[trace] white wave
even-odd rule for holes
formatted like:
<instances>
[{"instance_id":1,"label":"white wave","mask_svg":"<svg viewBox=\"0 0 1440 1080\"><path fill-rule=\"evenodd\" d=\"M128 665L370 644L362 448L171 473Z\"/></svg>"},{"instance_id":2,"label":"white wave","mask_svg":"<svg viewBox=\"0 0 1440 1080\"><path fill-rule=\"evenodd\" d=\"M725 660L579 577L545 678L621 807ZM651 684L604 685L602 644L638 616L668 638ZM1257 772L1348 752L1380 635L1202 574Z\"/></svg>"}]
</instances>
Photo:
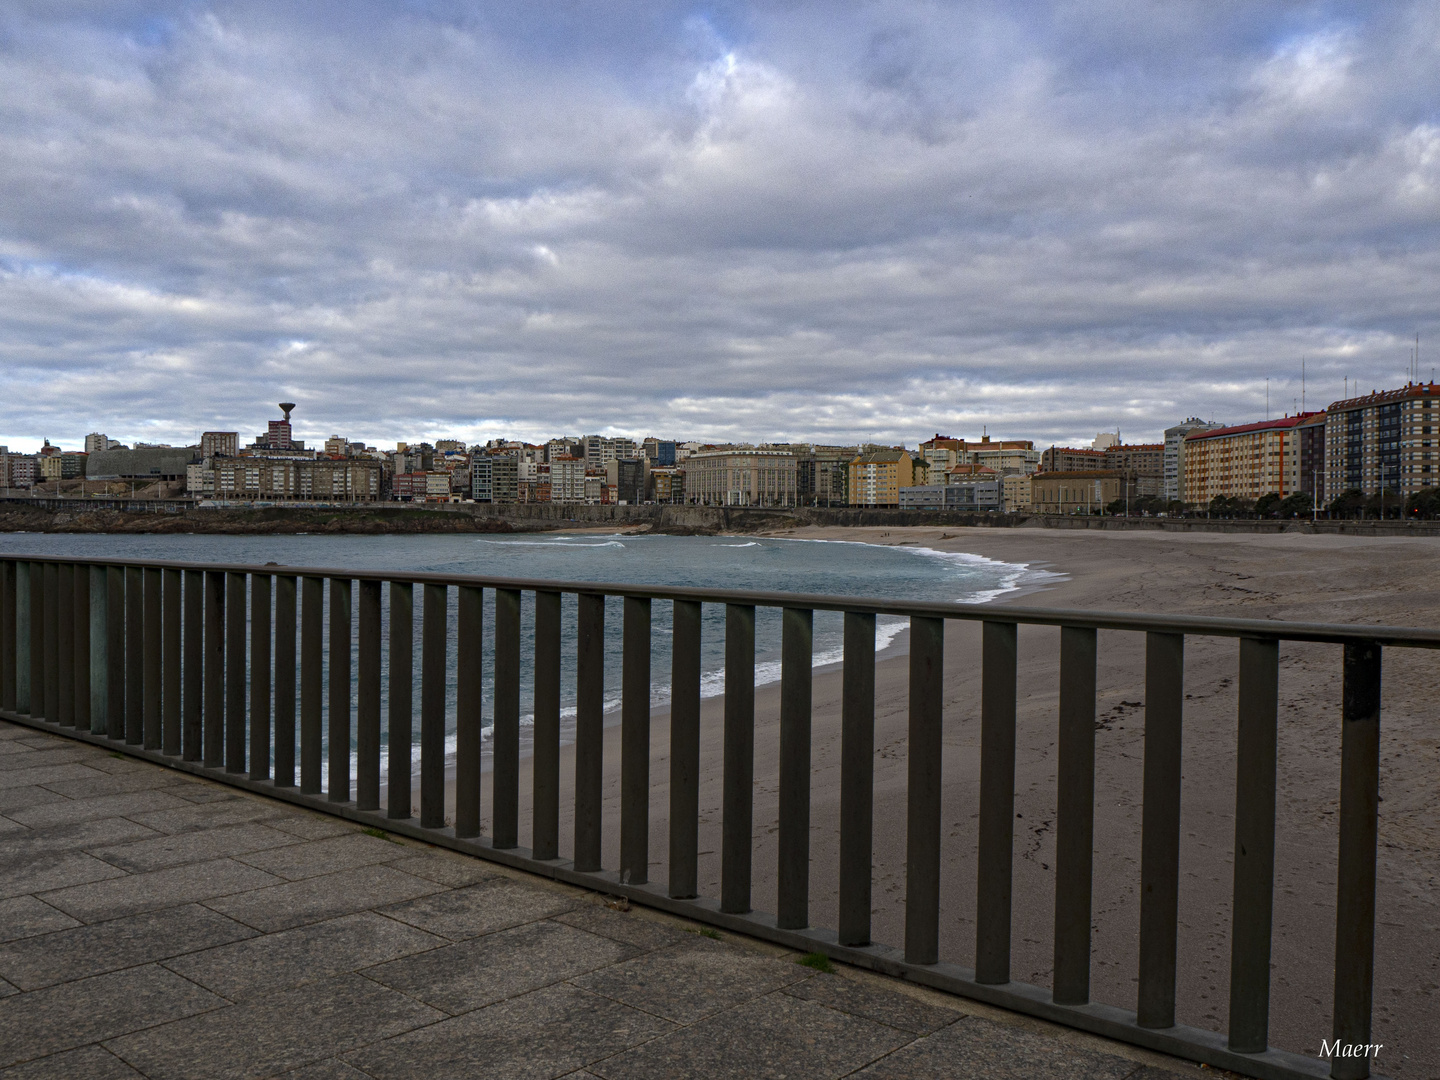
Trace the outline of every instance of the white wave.
<instances>
[{"instance_id":1,"label":"white wave","mask_svg":"<svg viewBox=\"0 0 1440 1080\"><path fill-rule=\"evenodd\" d=\"M710 545L715 546L729 548L741 548L756 547L763 546L759 543L754 541L735 544L722 544Z\"/></svg>"},{"instance_id":2,"label":"white wave","mask_svg":"<svg viewBox=\"0 0 1440 1080\"><path fill-rule=\"evenodd\" d=\"M500 546L530 546L580 548L626 548L625 544L616 540L606 540L596 543L562 539L558 539L539 541L519 540L499 540L477 539L475 543L488 544Z\"/></svg>"}]
</instances>

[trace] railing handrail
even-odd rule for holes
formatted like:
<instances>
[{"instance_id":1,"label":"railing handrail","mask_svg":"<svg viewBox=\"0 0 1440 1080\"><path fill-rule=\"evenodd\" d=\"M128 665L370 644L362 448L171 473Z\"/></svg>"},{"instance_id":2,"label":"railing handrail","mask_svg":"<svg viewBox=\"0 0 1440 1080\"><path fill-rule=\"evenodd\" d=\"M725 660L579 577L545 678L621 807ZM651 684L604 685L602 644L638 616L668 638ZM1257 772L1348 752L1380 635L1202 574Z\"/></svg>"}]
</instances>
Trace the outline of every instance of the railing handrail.
<instances>
[{"instance_id":1,"label":"railing handrail","mask_svg":"<svg viewBox=\"0 0 1440 1080\"><path fill-rule=\"evenodd\" d=\"M441 586L460 586L745 605L770 608L792 608L909 617L921 617L1125 631L1180 633L1214 637L1259 638L1283 641L1339 644L1370 642L1390 647L1440 649L1440 629L1384 625L1315 623L1270 619L1139 613L939 601L886 601L872 597L547 579L509 578L470 574L262 564L245 564L43 555L0 551L0 559L43 563L256 574Z\"/></svg>"}]
</instances>

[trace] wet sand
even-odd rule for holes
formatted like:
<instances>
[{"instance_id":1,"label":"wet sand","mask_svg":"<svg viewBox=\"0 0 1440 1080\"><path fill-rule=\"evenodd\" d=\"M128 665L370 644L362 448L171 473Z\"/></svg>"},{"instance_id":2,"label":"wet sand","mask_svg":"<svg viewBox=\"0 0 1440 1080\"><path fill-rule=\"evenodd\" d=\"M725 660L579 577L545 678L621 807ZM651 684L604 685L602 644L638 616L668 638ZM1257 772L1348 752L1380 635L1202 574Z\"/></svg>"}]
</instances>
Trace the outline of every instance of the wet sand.
<instances>
[{"instance_id":1,"label":"wet sand","mask_svg":"<svg viewBox=\"0 0 1440 1080\"><path fill-rule=\"evenodd\" d=\"M1440 542L1434 539L1005 530L808 528L780 535L922 545L1045 567L1068 575L1043 589L1005 597L1002 605L1440 626ZM1440 655L1391 649L1385 655L1374 1041L1385 1045L1376 1070L1398 1077L1440 1077L1440 1039L1432 1019L1440 1012L1440 815L1435 798L1440 781ZM1282 645L1277 852L1271 1043L1314 1055L1330 1033L1336 871L1341 657L1338 645ZM1223 1031L1227 1015L1237 649L1234 640L1189 639L1186 648L1178 1014L1180 1022ZM1093 998L1134 1008L1143 712L1143 635L1102 631L1098 674ZM1055 854L1054 826L1058 629L1022 626L1019 638L1013 977L1049 985ZM979 625L950 621L946 628L942 958L973 963L979 730ZM903 941L907 660L883 657L876 670L874 940ZM817 671L814 686L811 901L814 925L835 925L838 817L840 676L833 668ZM774 911L779 684L756 689L754 908ZM723 698L703 702L700 892L718 896ZM665 880L669 716L657 710L652 721L651 880ZM619 728L611 726L605 743L605 866L618 862ZM569 856L573 822L567 811L575 763L568 747L562 754L562 854ZM528 844L529 772L522 776L522 844Z\"/></svg>"}]
</instances>

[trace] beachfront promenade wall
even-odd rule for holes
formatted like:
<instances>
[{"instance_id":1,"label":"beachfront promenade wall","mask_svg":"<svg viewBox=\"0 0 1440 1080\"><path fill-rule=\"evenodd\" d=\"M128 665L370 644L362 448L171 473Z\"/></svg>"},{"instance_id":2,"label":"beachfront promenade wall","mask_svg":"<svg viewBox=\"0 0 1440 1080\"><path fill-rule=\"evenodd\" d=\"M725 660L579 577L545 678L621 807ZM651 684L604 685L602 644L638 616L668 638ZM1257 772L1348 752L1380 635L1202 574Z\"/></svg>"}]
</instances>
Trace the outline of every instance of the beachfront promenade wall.
<instances>
[{"instance_id":1,"label":"beachfront promenade wall","mask_svg":"<svg viewBox=\"0 0 1440 1080\"><path fill-rule=\"evenodd\" d=\"M0 556L0 716L536 873L1116 1039L1258 1077L1369 1076L1369 1056L1341 1052L1327 1062L1269 1048L1280 643L1335 643L1343 669L1333 1039L1344 1049L1371 1043L1382 650L1440 647L1440 631L872 600L855 598L281 567ZM1223 1034L1175 1024L1185 638L1235 638L1239 665L1228 1026ZM1098 1003L1091 999L1097 631L1143 632L1146 641L1137 999ZM1017 639L1022 625L1060 627L1055 900L1051 989L1010 979L1015 796ZM981 622L980 752L975 967L963 967L940 956L943 638L950 620ZM871 941L876 615L910 619L904 940ZM838 925L815 928L810 919L812 622L815 610L844 612ZM752 911L755 771L755 610L782 611L777 911ZM697 897L702 603L724 605L724 704L720 896ZM655 604L673 606L666 880L650 882L651 620ZM618 864L602 866L605 597L623 598ZM561 774L562 596L576 597L574 777L568 785ZM530 791L521 793L522 594L533 594L534 702ZM418 793L414 789L414 602L421 589ZM572 858L561 857L561 798L574 801ZM482 716L493 718L489 790L482 793ZM481 642L494 639L490 701L482 701ZM447 804L447 727L455 732L453 804ZM450 606L455 605L458 663L448 671ZM522 798L531 810L530 848L520 847ZM382 701L382 643L388 642L389 695ZM446 681L455 676L455 712L447 717ZM482 835L482 795L491 805L489 834ZM484 626L485 592L493 599L493 627ZM387 745L388 785L382 789L381 748Z\"/></svg>"}]
</instances>

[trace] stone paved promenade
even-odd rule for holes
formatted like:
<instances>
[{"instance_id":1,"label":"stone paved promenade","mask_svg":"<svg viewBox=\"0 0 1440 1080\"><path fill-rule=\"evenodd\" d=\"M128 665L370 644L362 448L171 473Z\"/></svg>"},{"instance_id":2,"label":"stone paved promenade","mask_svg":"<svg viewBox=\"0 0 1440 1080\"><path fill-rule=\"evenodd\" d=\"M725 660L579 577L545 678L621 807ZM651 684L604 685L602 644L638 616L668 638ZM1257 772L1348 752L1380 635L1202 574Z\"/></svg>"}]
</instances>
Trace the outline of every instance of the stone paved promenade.
<instances>
[{"instance_id":1,"label":"stone paved promenade","mask_svg":"<svg viewBox=\"0 0 1440 1080\"><path fill-rule=\"evenodd\" d=\"M1158 1080L1199 1071L1189 1065L852 970L826 974L798 964L796 955L657 914L607 906L603 898L418 843L370 834L353 824L24 727L0 722L0 1079L151 1077L440 1078L590 1076L614 1080L691 1077L1037 1078Z\"/></svg>"}]
</instances>

